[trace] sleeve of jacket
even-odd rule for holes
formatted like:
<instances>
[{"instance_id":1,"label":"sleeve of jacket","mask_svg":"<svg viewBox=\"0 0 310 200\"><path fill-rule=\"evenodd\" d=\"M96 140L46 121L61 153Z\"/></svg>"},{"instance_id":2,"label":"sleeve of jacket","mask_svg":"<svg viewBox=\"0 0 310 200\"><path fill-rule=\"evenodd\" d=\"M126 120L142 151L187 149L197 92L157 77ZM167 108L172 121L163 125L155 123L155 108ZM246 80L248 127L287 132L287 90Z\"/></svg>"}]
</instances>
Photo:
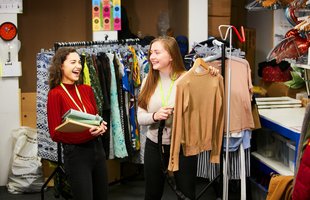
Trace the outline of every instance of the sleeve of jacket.
<instances>
[{"instance_id":1,"label":"sleeve of jacket","mask_svg":"<svg viewBox=\"0 0 310 200\"><path fill-rule=\"evenodd\" d=\"M181 141L184 129L183 118L183 110L184 96L183 89L180 85L176 85L176 95L174 111L173 122L171 137L170 155L168 169L170 171L178 171L179 169L179 156L181 144Z\"/></svg>"}]
</instances>

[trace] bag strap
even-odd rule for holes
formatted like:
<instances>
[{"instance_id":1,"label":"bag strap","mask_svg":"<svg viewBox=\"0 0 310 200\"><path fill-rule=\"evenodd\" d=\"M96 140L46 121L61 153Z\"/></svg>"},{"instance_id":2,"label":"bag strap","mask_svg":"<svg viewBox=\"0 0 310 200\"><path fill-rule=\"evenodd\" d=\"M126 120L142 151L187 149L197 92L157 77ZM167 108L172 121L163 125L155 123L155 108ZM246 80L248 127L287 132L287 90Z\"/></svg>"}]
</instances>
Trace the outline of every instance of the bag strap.
<instances>
[{"instance_id":1,"label":"bag strap","mask_svg":"<svg viewBox=\"0 0 310 200\"><path fill-rule=\"evenodd\" d=\"M162 144L162 140L163 130L165 126L165 120L161 120L159 125L158 132L158 142L159 154L161 162L161 166L162 170L166 177L168 183L171 188L180 199L185 200L191 200L183 194L180 190L178 190L174 179L172 178L174 177L169 176L168 171L169 170L165 167L165 163L163 157L163 153L162 148L163 150Z\"/></svg>"}]
</instances>

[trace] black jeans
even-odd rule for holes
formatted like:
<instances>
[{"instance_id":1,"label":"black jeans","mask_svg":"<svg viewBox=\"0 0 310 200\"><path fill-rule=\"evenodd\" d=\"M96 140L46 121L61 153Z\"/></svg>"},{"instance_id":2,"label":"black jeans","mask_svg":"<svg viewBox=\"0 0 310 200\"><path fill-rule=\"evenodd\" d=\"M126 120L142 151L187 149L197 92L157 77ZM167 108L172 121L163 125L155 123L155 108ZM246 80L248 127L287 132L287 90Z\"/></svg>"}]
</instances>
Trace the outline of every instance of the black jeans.
<instances>
[{"instance_id":1,"label":"black jeans","mask_svg":"<svg viewBox=\"0 0 310 200\"><path fill-rule=\"evenodd\" d=\"M151 141L147 138L145 147L144 164L144 171L146 184L145 185L145 200L160 200L163 194L165 181L166 178L163 172L159 152L158 144ZM195 183L197 171L197 156L191 156L185 157L181 152L179 159L179 171L174 172L174 176L176 183L177 188L187 197L192 200L196 199L195 198L195 189L196 191ZM163 145L164 151L164 155L165 170L168 166L169 159L170 153L170 145Z\"/></svg>"},{"instance_id":2,"label":"black jeans","mask_svg":"<svg viewBox=\"0 0 310 200\"><path fill-rule=\"evenodd\" d=\"M106 158L101 139L102 138L98 137L88 142L81 144L63 144L64 150L64 161L65 173L68 177L71 188L73 194L74 200L106 200L108 196L108 188L107 173Z\"/></svg>"}]
</instances>

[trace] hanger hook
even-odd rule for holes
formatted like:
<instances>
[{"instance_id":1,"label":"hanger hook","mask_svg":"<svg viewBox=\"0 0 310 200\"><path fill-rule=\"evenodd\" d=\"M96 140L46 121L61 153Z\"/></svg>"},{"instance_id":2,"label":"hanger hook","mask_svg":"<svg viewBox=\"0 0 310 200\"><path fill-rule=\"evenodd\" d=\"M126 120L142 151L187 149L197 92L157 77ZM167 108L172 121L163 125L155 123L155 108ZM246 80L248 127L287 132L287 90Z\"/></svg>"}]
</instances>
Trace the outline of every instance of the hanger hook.
<instances>
[{"instance_id":1,"label":"hanger hook","mask_svg":"<svg viewBox=\"0 0 310 200\"><path fill-rule=\"evenodd\" d=\"M232 27L236 34L240 42L245 42L245 38L244 29L242 25L241 27L241 32L242 36L240 36L240 34L236 27L234 26L232 26Z\"/></svg>"}]
</instances>

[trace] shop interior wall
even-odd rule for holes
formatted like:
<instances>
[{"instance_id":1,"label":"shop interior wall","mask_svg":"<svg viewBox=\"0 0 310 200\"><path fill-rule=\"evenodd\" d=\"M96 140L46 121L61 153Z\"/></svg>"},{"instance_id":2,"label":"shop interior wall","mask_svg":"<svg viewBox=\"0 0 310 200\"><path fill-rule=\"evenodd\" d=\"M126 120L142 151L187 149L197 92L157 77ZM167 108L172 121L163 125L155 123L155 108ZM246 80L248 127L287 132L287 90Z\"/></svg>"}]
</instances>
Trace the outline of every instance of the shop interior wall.
<instances>
[{"instance_id":1,"label":"shop interior wall","mask_svg":"<svg viewBox=\"0 0 310 200\"><path fill-rule=\"evenodd\" d=\"M256 30L256 34L255 41L256 45L255 52L255 67L256 67L254 79L253 81L255 85L259 85L259 83L261 79L258 75L257 68L258 70L258 64L261 62L266 61L266 58L269 52L273 47L273 15L273 11L271 10L261 10L259 11L255 11L247 12L247 14L246 19L247 17L246 24L247 26Z\"/></svg>"},{"instance_id":2,"label":"shop interior wall","mask_svg":"<svg viewBox=\"0 0 310 200\"><path fill-rule=\"evenodd\" d=\"M20 77L20 84L21 92L36 92L36 55L43 49L49 49L53 47L54 42L77 41L92 40L91 13L91 1L79 0L68 0L64 1L60 0L48 1L33 0L23 2L23 13L18 15L19 33L19 38L22 44L19 54L20 61L22 62L22 77ZM188 13L187 8L188 0L160 0L156 1L146 0L132 0L130 1L122 1L122 4L125 8L128 15L131 31L135 34L140 30L145 37L147 35L158 36L158 20L162 13L169 13L170 24L176 35L187 35L188 19Z\"/></svg>"},{"instance_id":3,"label":"shop interior wall","mask_svg":"<svg viewBox=\"0 0 310 200\"><path fill-rule=\"evenodd\" d=\"M269 52L273 47L273 12L271 9L269 10L249 11L244 8L249 3L253 2L253 0L239 0L237 1L231 0L231 24L237 27L243 26L255 32L254 37L250 38L248 34L245 42L254 44L254 50L250 48L248 53L249 57L247 59L251 65L252 73L253 77L252 78L253 84L258 85L261 79L258 75L258 63L265 61L267 56ZM238 37L234 36L234 45L236 45L237 38ZM253 40L255 41L248 41Z\"/></svg>"},{"instance_id":4,"label":"shop interior wall","mask_svg":"<svg viewBox=\"0 0 310 200\"><path fill-rule=\"evenodd\" d=\"M122 1L122 5L126 10L128 16L129 24L131 31L137 35L139 31L144 36L152 36L156 37L161 34L158 29L159 19L166 14L169 16L169 27L174 30L175 35L187 35L188 23L188 0L159 0L155 1L151 0L133 0L129 1Z\"/></svg>"},{"instance_id":5,"label":"shop interior wall","mask_svg":"<svg viewBox=\"0 0 310 200\"><path fill-rule=\"evenodd\" d=\"M19 58L22 63L22 75L19 84L20 84L21 92L36 92L36 55L42 49L52 49L54 42L79 41L92 40L91 11L91 1L81 0L56 0L50 1L32 0L30 1L23 1L23 13L18 15L18 20L19 30L18 37L21 42L21 48L19 54Z\"/></svg>"},{"instance_id":6,"label":"shop interior wall","mask_svg":"<svg viewBox=\"0 0 310 200\"><path fill-rule=\"evenodd\" d=\"M174 32L174 36L176 37L180 35L183 35L188 37L188 32L189 26L188 28L189 23L188 4L188 0L169 0L169 5L170 20L171 18L170 25L171 27Z\"/></svg>"},{"instance_id":7,"label":"shop interior wall","mask_svg":"<svg viewBox=\"0 0 310 200\"><path fill-rule=\"evenodd\" d=\"M63 1L59 0L49 1L32 0L23 2L23 13L18 15L19 33L18 37L21 42L21 49L19 53L19 58L22 63L22 76L19 83L22 92L36 92L36 55L42 48L48 49L53 47L54 42L63 41L73 41L92 40L91 19L91 1L79 0L71 0ZM162 12L169 12L170 25L176 35L188 35L188 0L160 0L156 1L146 0L132 0L130 1L122 1L122 5L126 8L129 20L131 31L136 34L140 30L144 36L147 35L158 36L158 18ZM243 25L256 30L256 42L255 65L264 60L270 49L272 49L272 36L273 32L272 27L273 20L272 15L272 11L267 11L249 12L244 9L244 5L250 1L242 0L242 4L232 1L231 24L238 26ZM256 83L260 80L256 72L254 82Z\"/></svg>"}]
</instances>

